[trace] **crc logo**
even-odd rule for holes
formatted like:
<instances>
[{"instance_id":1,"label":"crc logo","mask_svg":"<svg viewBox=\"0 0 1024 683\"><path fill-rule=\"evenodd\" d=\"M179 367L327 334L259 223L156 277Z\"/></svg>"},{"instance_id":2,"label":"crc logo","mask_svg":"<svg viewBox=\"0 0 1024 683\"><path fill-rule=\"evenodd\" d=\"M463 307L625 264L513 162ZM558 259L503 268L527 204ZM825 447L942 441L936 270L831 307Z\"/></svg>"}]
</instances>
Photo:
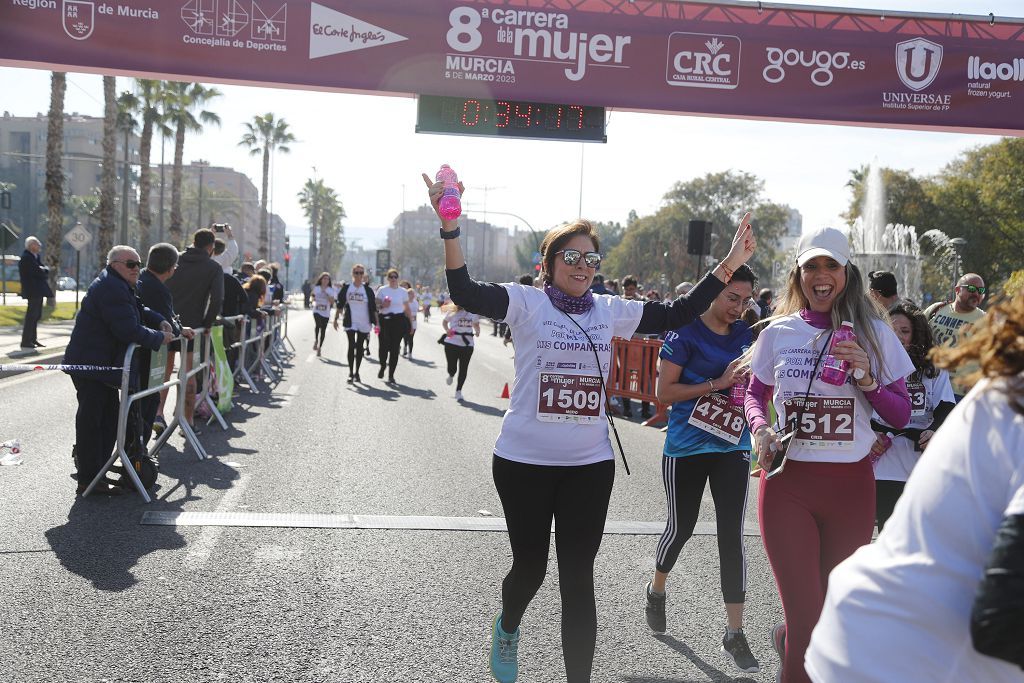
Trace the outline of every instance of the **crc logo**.
<instances>
[{"instance_id":1,"label":"crc logo","mask_svg":"<svg viewBox=\"0 0 1024 683\"><path fill-rule=\"evenodd\" d=\"M763 77L768 83L777 84L786 78L786 67L800 67L811 69L810 80L815 86L824 87L830 86L834 79L834 70L865 70L866 61L852 59L849 52L838 52L834 53L822 50L805 51L791 48L785 49L774 47L766 47L766 54L768 64L763 71Z\"/></svg>"},{"instance_id":2,"label":"crc logo","mask_svg":"<svg viewBox=\"0 0 1024 683\"><path fill-rule=\"evenodd\" d=\"M719 34L705 34L676 32L669 35L666 71L666 83L674 86L723 89L735 89L739 83L739 74L741 43L739 37Z\"/></svg>"},{"instance_id":3,"label":"crc logo","mask_svg":"<svg viewBox=\"0 0 1024 683\"><path fill-rule=\"evenodd\" d=\"M993 62L983 62L981 57L971 56L968 60L968 80L1009 81L1024 81L1024 58L1015 58L1010 62L997 63Z\"/></svg>"},{"instance_id":4,"label":"crc logo","mask_svg":"<svg viewBox=\"0 0 1024 683\"><path fill-rule=\"evenodd\" d=\"M898 76L906 87L916 92L925 89L934 82L940 70L943 51L943 46L923 38L918 38L901 42L896 45L896 63Z\"/></svg>"}]
</instances>

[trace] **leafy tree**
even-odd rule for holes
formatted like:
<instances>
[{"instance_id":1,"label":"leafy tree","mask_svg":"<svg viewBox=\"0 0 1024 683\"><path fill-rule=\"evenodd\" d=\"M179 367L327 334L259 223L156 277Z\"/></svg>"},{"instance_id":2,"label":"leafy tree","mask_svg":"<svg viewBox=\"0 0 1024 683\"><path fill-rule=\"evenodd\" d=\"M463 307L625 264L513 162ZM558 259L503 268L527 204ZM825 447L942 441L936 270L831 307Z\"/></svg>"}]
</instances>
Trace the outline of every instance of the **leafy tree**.
<instances>
[{"instance_id":1,"label":"leafy tree","mask_svg":"<svg viewBox=\"0 0 1024 683\"><path fill-rule=\"evenodd\" d=\"M269 248L268 215L267 209L270 160L274 151L289 152L288 144L296 140L295 136L289 131L287 122L283 119L276 119L274 113L267 113L261 116L255 116L252 121L245 123L246 131L238 145L248 147L252 156L263 154L259 249L261 258L268 258Z\"/></svg>"},{"instance_id":2,"label":"leafy tree","mask_svg":"<svg viewBox=\"0 0 1024 683\"><path fill-rule=\"evenodd\" d=\"M168 122L175 130L175 149L172 180L171 207L169 231L170 242L180 247L184 241L181 207L181 193L183 169L183 152L186 132L202 132L204 123L220 125L220 119L218 115L202 108L221 94L220 90L197 83L167 82L165 106ZM198 109L198 118L194 114Z\"/></svg>"}]
</instances>

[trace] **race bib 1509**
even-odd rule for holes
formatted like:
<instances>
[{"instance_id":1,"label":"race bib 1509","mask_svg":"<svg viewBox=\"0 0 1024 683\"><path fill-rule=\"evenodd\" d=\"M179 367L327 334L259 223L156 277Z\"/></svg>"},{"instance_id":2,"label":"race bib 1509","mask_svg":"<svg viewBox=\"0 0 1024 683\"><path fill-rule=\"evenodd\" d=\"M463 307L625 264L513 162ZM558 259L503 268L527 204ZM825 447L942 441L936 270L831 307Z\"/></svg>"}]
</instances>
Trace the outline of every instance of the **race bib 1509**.
<instances>
[{"instance_id":1,"label":"race bib 1509","mask_svg":"<svg viewBox=\"0 0 1024 683\"><path fill-rule=\"evenodd\" d=\"M595 376L541 372L539 376L539 393L537 413L537 420L548 422L575 422L581 424L590 424L600 421L602 393L601 377Z\"/></svg>"}]
</instances>

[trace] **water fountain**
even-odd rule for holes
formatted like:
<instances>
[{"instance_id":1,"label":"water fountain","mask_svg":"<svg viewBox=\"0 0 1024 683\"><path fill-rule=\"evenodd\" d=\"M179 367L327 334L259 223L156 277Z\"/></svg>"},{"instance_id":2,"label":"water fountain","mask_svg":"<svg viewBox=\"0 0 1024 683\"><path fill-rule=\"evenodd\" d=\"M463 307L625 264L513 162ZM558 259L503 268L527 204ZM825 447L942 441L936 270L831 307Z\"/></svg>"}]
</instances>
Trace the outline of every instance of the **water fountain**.
<instances>
[{"instance_id":1,"label":"water fountain","mask_svg":"<svg viewBox=\"0 0 1024 683\"><path fill-rule=\"evenodd\" d=\"M865 185L865 193L860 216L851 228L850 237L851 246L857 264L866 279L869 271L884 270L893 272L897 280L899 296L917 301L921 299L921 258L916 227L899 224L886 223L886 196L880 168L875 165L870 165ZM934 230L927 233L942 232Z\"/></svg>"}]
</instances>

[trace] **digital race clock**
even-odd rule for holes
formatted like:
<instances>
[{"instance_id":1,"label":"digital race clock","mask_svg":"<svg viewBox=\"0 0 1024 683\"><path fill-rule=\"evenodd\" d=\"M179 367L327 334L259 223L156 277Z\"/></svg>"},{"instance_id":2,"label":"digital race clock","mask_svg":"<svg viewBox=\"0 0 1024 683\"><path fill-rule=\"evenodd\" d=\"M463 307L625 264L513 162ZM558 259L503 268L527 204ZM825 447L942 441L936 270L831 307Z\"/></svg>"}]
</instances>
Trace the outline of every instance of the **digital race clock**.
<instances>
[{"instance_id":1,"label":"digital race clock","mask_svg":"<svg viewBox=\"0 0 1024 683\"><path fill-rule=\"evenodd\" d=\"M605 107L571 104L557 104L497 99L467 98L419 95L416 132L465 135L590 142L607 142Z\"/></svg>"}]
</instances>

